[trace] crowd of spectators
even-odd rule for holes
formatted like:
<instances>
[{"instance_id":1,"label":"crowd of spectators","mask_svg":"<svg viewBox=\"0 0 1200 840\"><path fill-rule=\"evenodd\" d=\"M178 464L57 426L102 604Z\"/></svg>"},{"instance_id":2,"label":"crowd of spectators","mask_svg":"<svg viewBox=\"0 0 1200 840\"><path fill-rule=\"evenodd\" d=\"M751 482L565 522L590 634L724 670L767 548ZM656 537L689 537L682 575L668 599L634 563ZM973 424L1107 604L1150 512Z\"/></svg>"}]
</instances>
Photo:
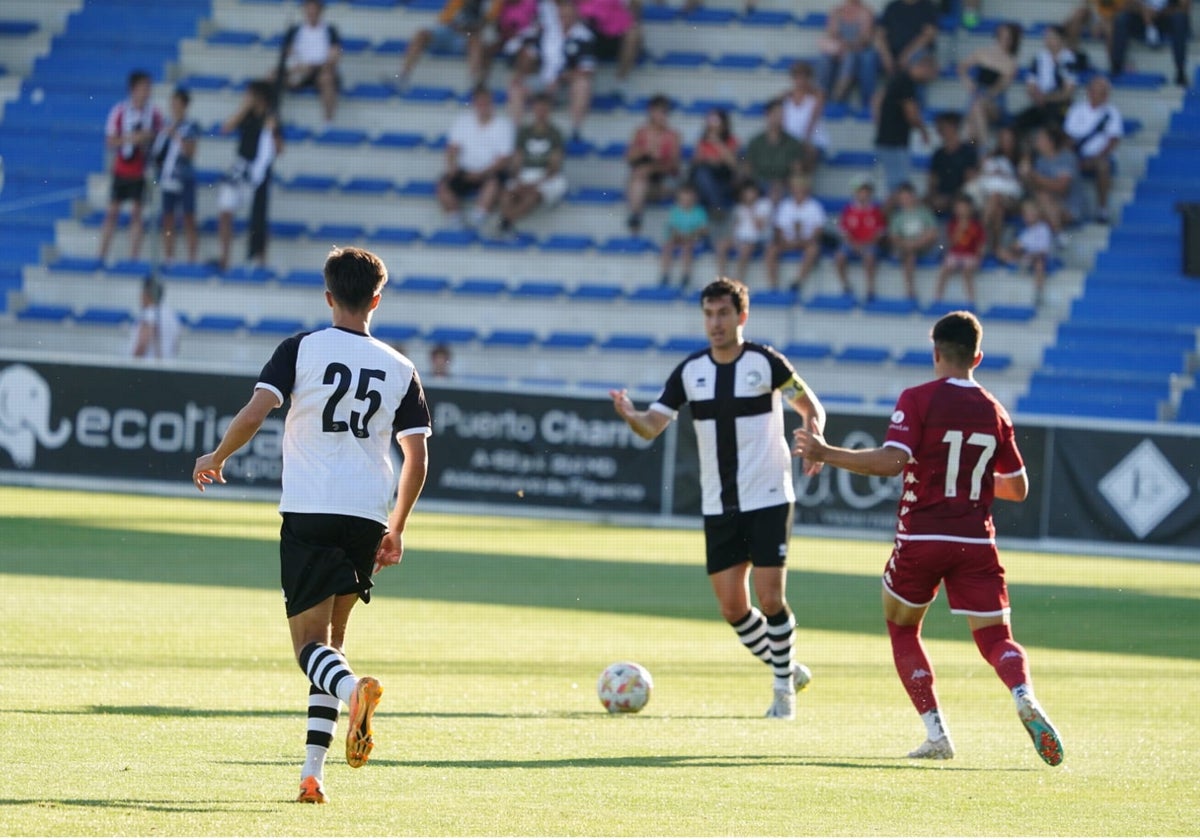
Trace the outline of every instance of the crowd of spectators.
<instances>
[{"instance_id":1,"label":"crowd of spectators","mask_svg":"<svg viewBox=\"0 0 1200 840\"><path fill-rule=\"evenodd\" d=\"M744 144L728 111L715 106L705 116L698 137L686 137L672 123L673 100L665 94L652 97L625 147L624 222L630 236L641 237L648 206L669 206L665 232L649 234L660 246L660 280L667 284L677 256L686 287L696 253L711 244L722 273L732 257L742 277L762 255L768 284L778 289L784 256L797 253L800 265L789 286L798 291L826 252L830 253L844 292L851 295L850 263L863 263L866 299L874 298L878 260L888 254L902 266L905 295L915 299L914 267L937 246L945 252L935 296L961 271L968 300L973 299L973 275L986 254L1036 272L1038 290L1067 226L1091 219L1106 223L1123 121L1105 76L1090 69L1077 45L1083 36L1104 37L1113 75L1123 72L1130 37L1171 44L1177 60L1185 62L1188 0L1087 0L1060 26L1049 26L1029 63L1018 61L1023 29L1011 21L995 27L993 40L966 54L956 65L962 108L929 116L926 88L940 73L939 25L944 5L928 0L889 0L878 15L862 0L832 3L814 62L797 61L788 69L788 85L768 101ZM431 50L463 54L472 91L469 103L448 128L444 167L435 192L449 224L516 237L516 226L540 208L558 205L568 193L566 157L583 142L599 62L612 61L618 81L634 72L643 46L639 3L619 0L447 0L434 25L415 34L393 80L406 88L422 56ZM316 89L327 127L336 119L341 39L319 0L302 0L303 20L286 30L270 86L250 85L245 103L224 127L239 138L237 158L221 194L220 269L228 266L233 214L253 200L264 231L270 164L282 149L278 114L289 91ZM196 261L194 183L187 183L198 134L186 118L188 93L177 91L169 124L149 105L149 78L139 78L110 118L109 147L118 150L111 205L100 244L104 258L121 203L134 203L133 255L140 246L141 173L155 165L171 198L163 219L166 257L175 258L175 214L181 214L188 261ZM826 122L829 107L855 108L872 116L876 173L835 199L844 212L828 212L813 185L836 150ZM496 105L488 82L498 61L507 66L506 106ZM1013 113L1009 99L1016 84L1024 84L1029 105ZM263 260L266 240L251 244L251 259ZM967 9L978 20L978 2Z\"/></svg>"}]
</instances>

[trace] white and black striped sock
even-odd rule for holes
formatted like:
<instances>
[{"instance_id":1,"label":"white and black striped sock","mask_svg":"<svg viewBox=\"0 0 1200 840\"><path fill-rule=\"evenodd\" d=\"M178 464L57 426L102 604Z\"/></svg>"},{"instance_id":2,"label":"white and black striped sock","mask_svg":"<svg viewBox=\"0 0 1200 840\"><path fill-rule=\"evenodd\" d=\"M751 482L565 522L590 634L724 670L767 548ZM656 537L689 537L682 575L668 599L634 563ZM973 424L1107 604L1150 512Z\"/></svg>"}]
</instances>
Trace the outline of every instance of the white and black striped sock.
<instances>
[{"instance_id":1,"label":"white and black striped sock","mask_svg":"<svg viewBox=\"0 0 1200 840\"><path fill-rule=\"evenodd\" d=\"M357 679L342 654L334 648L312 641L301 652L299 658L300 665L313 685L325 693L334 696L349 706Z\"/></svg>"},{"instance_id":2,"label":"white and black striped sock","mask_svg":"<svg viewBox=\"0 0 1200 840\"><path fill-rule=\"evenodd\" d=\"M751 607L749 612L742 619L731 623L741 642L752 654L768 665L773 665L773 659L767 635L766 621L762 613L756 607Z\"/></svg>"},{"instance_id":3,"label":"white and black striped sock","mask_svg":"<svg viewBox=\"0 0 1200 840\"><path fill-rule=\"evenodd\" d=\"M787 689L793 686L792 664L793 633L795 626L794 616L786 606L780 612L767 618L766 634L768 639L774 676L774 685L777 690Z\"/></svg>"},{"instance_id":4,"label":"white and black striped sock","mask_svg":"<svg viewBox=\"0 0 1200 840\"><path fill-rule=\"evenodd\" d=\"M306 751L306 759L301 771L301 780L313 775L318 779L323 779L323 772L326 755L333 739L339 714L340 700L315 687L310 685L308 708Z\"/></svg>"}]
</instances>

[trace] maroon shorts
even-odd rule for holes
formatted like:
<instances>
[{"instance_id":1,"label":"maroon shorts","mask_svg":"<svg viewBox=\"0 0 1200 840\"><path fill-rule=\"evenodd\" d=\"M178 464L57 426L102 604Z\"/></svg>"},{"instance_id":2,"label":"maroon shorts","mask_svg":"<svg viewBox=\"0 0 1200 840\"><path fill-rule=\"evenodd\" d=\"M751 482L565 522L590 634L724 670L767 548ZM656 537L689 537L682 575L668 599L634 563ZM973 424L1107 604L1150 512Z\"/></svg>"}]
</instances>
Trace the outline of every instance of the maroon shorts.
<instances>
[{"instance_id":1,"label":"maroon shorts","mask_svg":"<svg viewBox=\"0 0 1200 840\"><path fill-rule=\"evenodd\" d=\"M945 582L951 612L986 617L1008 615L1010 608L1003 567L999 563L997 550L994 544L959 543L946 541L898 540L883 574L883 583L886 590L907 605L919 607L930 604L935 598L941 583Z\"/></svg>"}]
</instances>

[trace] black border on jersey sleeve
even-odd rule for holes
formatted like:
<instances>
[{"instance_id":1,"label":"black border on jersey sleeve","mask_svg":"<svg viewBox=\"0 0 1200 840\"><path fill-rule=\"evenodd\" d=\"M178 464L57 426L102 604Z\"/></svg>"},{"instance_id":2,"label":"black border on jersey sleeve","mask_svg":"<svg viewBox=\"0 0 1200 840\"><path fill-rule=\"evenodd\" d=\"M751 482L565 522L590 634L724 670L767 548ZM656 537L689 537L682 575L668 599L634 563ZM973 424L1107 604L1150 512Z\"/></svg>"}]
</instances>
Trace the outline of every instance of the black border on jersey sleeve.
<instances>
[{"instance_id":1,"label":"black border on jersey sleeve","mask_svg":"<svg viewBox=\"0 0 1200 840\"><path fill-rule=\"evenodd\" d=\"M771 345L748 342L749 347L753 348L764 355L768 360L771 372L771 383L773 391L783 388L794 380L798 385L800 381L795 369L787 358Z\"/></svg>"},{"instance_id":2,"label":"black border on jersey sleeve","mask_svg":"<svg viewBox=\"0 0 1200 840\"><path fill-rule=\"evenodd\" d=\"M677 412L688 400L683 381L682 372L686 365L702 353L690 355L676 367L668 377L661 393L655 402Z\"/></svg>"},{"instance_id":3,"label":"black border on jersey sleeve","mask_svg":"<svg viewBox=\"0 0 1200 840\"><path fill-rule=\"evenodd\" d=\"M263 367L258 378L259 383L269 386L276 391L281 400L281 404L289 398L295 386L296 367L300 343L310 332L303 332L285 339L278 345L271 358Z\"/></svg>"},{"instance_id":4,"label":"black border on jersey sleeve","mask_svg":"<svg viewBox=\"0 0 1200 840\"><path fill-rule=\"evenodd\" d=\"M411 381L404 397L397 408L393 418L392 430L394 434L420 429L431 429L432 423L424 390L418 373L414 367Z\"/></svg>"}]
</instances>

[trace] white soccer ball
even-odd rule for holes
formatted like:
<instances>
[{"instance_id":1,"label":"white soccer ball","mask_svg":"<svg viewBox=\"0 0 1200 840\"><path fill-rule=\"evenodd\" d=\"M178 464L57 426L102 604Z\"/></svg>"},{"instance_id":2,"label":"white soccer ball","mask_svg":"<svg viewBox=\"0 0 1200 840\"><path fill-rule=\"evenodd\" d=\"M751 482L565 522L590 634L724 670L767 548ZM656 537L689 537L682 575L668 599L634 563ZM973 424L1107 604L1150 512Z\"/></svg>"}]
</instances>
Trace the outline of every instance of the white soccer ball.
<instances>
[{"instance_id":1,"label":"white soccer ball","mask_svg":"<svg viewBox=\"0 0 1200 840\"><path fill-rule=\"evenodd\" d=\"M600 676L597 683L597 691L600 702L609 713L636 713L643 709L649 701L653 685L652 677L644 667L632 662L618 662L607 667Z\"/></svg>"}]
</instances>

